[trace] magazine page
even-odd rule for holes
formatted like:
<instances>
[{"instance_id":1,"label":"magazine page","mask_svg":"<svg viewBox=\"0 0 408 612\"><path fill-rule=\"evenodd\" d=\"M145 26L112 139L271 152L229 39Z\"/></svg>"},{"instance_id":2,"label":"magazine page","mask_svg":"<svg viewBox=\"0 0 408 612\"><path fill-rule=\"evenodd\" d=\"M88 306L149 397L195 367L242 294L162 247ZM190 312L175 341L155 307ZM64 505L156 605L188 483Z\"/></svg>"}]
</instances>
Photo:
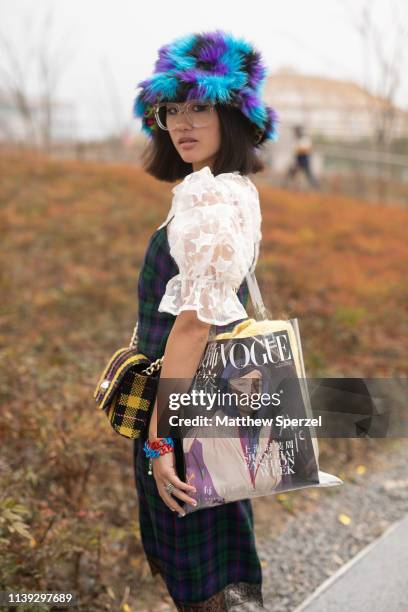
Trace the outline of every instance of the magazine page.
<instances>
[{"instance_id":1,"label":"magazine page","mask_svg":"<svg viewBox=\"0 0 408 612\"><path fill-rule=\"evenodd\" d=\"M299 348L290 321L265 321L254 323L263 332L257 335L217 339L208 343L188 393L200 396L200 406L184 407L184 417L202 416L201 422L195 419L195 425L183 428L183 444L186 480L197 488L198 508L234 500L319 484L319 472L310 427L291 426L292 419L308 419L307 412L299 380L301 373Z\"/></svg>"}]
</instances>

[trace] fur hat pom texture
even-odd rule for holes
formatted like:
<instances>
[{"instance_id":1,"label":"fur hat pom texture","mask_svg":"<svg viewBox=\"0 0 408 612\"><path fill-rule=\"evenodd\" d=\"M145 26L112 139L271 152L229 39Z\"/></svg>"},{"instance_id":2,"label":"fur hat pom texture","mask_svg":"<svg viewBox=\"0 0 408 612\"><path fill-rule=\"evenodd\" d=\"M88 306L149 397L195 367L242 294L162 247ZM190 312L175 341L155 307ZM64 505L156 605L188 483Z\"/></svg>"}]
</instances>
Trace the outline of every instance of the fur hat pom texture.
<instances>
[{"instance_id":1,"label":"fur hat pom texture","mask_svg":"<svg viewBox=\"0 0 408 612\"><path fill-rule=\"evenodd\" d=\"M193 33L178 38L159 49L153 75L137 84L138 93L134 101L133 115L142 119L142 131L151 137L155 126L153 105L160 102L197 100L236 106L254 126L259 137L257 146L268 140L276 141L278 137L277 131L278 113L262 101L262 94L267 74L267 70L260 53L250 42L219 29L212 32Z\"/></svg>"}]
</instances>

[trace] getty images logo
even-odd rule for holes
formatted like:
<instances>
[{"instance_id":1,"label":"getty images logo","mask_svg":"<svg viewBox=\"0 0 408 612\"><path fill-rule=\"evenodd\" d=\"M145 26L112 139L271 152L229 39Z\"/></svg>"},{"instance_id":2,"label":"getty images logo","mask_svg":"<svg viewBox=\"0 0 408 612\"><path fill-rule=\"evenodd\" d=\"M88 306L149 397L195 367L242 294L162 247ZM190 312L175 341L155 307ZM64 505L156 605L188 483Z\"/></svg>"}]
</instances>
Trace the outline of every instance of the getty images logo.
<instances>
[{"instance_id":1,"label":"getty images logo","mask_svg":"<svg viewBox=\"0 0 408 612\"><path fill-rule=\"evenodd\" d=\"M218 361L221 356L224 368L230 363L237 369L242 369L251 364L255 366L265 365L269 362L275 364L292 360L293 358L288 335L286 331L282 331L266 336L261 336L240 341L221 343L214 343L209 349L203 364L204 366L214 366Z\"/></svg>"}]
</instances>

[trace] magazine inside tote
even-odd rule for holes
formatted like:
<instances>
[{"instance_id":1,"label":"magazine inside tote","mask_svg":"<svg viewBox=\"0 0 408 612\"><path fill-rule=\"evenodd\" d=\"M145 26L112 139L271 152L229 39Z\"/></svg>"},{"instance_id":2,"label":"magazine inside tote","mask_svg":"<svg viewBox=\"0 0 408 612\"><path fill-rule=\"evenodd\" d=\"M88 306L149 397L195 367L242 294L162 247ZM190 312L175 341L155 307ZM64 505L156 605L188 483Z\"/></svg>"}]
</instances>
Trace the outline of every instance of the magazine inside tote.
<instances>
[{"instance_id":1,"label":"magazine inside tote","mask_svg":"<svg viewBox=\"0 0 408 612\"><path fill-rule=\"evenodd\" d=\"M319 469L319 453L314 427L282 427L276 416L295 418L313 418L307 385L297 319L275 320L265 317L268 313L263 305L259 307L259 294L255 299L258 303L254 309L258 319L248 319L236 325L232 331L219 334L207 344L190 389L210 394L218 393L220 399L227 390L232 399L228 406L223 402L215 403L210 413L212 422L218 423L209 430L205 427L191 427L182 441L185 481L197 487L194 496L198 503L196 507L184 503L183 508L187 513L229 502L308 487L342 485L341 479ZM240 404L245 390L253 390L253 384L263 397L285 398L277 407L269 405L260 406L255 412L251 406ZM255 417L261 419L262 425L254 425L240 417ZM252 299L254 288L248 283ZM246 397L256 397L250 391Z\"/></svg>"}]
</instances>

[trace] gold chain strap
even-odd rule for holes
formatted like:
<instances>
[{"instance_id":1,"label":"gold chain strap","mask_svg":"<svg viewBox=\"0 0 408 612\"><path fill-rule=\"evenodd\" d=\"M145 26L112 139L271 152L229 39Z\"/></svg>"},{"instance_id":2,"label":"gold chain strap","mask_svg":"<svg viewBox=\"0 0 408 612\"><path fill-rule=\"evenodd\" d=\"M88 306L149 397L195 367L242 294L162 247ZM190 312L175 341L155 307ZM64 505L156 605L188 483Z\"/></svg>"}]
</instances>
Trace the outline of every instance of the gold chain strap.
<instances>
[{"instance_id":1,"label":"gold chain strap","mask_svg":"<svg viewBox=\"0 0 408 612\"><path fill-rule=\"evenodd\" d=\"M148 366L143 372L144 373L148 375L152 374L155 370L159 370L161 367L163 359L163 357L157 359Z\"/></svg>"},{"instance_id":2,"label":"gold chain strap","mask_svg":"<svg viewBox=\"0 0 408 612\"><path fill-rule=\"evenodd\" d=\"M161 367L163 359L163 357L157 359L148 366L142 373L144 374L151 375L154 371L158 371ZM138 321L137 321L132 334L131 340L129 346L131 348L135 348L137 344L138 338Z\"/></svg>"}]
</instances>

